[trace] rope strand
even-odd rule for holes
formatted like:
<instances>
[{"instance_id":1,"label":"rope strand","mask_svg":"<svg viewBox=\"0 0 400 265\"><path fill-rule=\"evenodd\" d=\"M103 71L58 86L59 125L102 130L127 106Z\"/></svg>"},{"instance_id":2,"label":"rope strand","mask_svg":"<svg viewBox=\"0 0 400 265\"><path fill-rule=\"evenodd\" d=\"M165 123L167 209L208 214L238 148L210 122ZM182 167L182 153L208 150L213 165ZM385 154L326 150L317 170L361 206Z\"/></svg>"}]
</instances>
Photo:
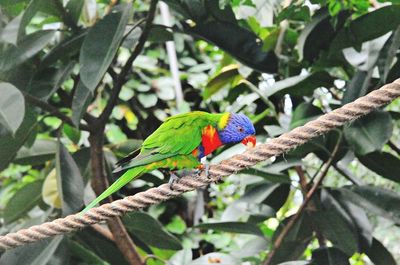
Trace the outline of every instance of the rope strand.
<instances>
[{"instance_id":1,"label":"rope strand","mask_svg":"<svg viewBox=\"0 0 400 265\"><path fill-rule=\"evenodd\" d=\"M185 192L194 190L205 186L213 182L220 180L223 176L227 176L254 165L269 158L283 154L294 148L299 146L314 138L327 132L334 128L339 127L389 103L400 96L400 79L397 80L374 91L365 96L345 105L310 122L278 137L264 144L260 144L252 149L223 161L219 164L211 166L209 170L209 177L206 177L204 173L197 177L183 177L178 183L174 184L174 190L171 190L169 184L164 184L111 203L104 204L96 208L93 208L83 215L79 214L74 214L12 233L0 237L0 250L10 249L60 234L68 233L82 228L86 226L98 223L126 213L147 207L167 200L180 195Z\"/></svg>"}]
</instances>

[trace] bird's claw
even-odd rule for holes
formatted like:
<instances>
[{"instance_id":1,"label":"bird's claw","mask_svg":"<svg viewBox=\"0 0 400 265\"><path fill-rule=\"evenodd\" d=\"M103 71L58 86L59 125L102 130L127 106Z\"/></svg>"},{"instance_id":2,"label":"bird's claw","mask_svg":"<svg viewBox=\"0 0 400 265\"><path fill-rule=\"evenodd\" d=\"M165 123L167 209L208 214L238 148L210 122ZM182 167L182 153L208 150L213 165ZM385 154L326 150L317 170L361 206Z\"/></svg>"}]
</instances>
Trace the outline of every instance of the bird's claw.
<instances>
[{"instance_id":1,"label":"bird's claw","mask_svg":"<svg viewBox=\"0 0 400 265\"><path fill-rule=\"evenodd\" d=\"M208 178L210 178L209 174L209 170L210 166L209 164L201 164L197 170L198 170L198 175L197 173L198 177L201 173L202 172L204 171L205 172L205 176Z\"/></svg>"},{"instance_id":2,"label":"bird's claw","mask_svg":"<svg viewBox=\"0 0 400 265\"><path fill-rule=\"evenodd\" d=\"M178 183L180 178L173 172L170 172L170 177L168 183L171 190L175 190L174 189L173 187L175 183Z\"/></svg>"}]
</instances>

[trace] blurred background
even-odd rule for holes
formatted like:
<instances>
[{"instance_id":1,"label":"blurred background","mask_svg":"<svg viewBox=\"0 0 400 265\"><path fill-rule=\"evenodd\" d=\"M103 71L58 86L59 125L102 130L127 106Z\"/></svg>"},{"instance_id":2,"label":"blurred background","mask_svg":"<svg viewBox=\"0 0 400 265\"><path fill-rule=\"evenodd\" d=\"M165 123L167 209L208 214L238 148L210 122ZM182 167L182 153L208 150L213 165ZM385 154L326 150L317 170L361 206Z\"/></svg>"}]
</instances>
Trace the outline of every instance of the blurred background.
<instances>
[{"instance_id":1,"label":"blurred background","mask_svg":"<svg viewBox=\"0 0 400 265\"><path fill-rule=\"evenodd\" d=\"M271 0L171 0L164 1L48 0L0 0L0 233L4 234L78 212L116 178L111 173L117 160L131 152L169 116L195 110L244 113L250 117L256 128L258 142L265 142L397 79L400 75L400 1L352 0L275 1ZM121 223L116 220L4 252L0 256L0 264L104 264L201 265L205 264L368 265L395 265L400 263L400 142L399 135L400 101L395 101L388 106L314 140L282 156L271 159L207 187L124 216ZM132 182L113 196L114 200L157 186L169 180L156 170ZM293 227L278 246L274 244L283 227L295 214L315 180L322 177L324 181ZM207 158L213 164L244 151L241 144L222 148Z\"/></svg>"}]
</instances>

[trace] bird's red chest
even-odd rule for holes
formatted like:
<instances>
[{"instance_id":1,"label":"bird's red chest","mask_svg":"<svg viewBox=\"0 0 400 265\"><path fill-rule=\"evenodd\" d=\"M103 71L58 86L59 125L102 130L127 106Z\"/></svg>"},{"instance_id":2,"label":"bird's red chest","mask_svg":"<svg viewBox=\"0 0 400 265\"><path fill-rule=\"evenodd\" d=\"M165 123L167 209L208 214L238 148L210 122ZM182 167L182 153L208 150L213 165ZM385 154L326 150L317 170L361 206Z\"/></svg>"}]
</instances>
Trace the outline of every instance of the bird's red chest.
<instances>
[{"instance_id":1,"label":"bird's red chest","mask_svg":"<svg viewBox=\"0 0 400 265\"><path fill-rule=\"evenodd\" d=\"M223 145L220 139L217 131L213 126L209 125L207 127L203 128L202 133L202 145L204 149L204 155L207 155L211 153L219 147Z\"/></svg>"}]
</instances>

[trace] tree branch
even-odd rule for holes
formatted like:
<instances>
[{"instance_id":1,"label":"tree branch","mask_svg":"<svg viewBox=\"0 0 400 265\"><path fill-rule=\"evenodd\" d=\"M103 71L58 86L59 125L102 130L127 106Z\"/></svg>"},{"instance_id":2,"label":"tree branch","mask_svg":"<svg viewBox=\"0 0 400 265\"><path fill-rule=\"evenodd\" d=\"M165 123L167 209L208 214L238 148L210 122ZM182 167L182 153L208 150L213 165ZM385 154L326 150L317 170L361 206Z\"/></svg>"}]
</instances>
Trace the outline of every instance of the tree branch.
<instances>
[{"instance_id":1,"label":"tree branch","mask_svg":"<svg viewBox=\"0 0 400 265\"><path fill-rule=\"evenodd\" d=\"M333 162L335 156L339 148L341 137L339 139L329 159L326 163L325 166L321 172L320 176L308 192L303 202L297 212L284 228L275 241L272 249L266 259L263 263L263 265L270 265L275 254L277 250L282 244L284 239L288 234L298 220L315 193L323 181L327 174L329 169Z\"/></svg>"},{"instance_id":2,"label":"tree branch","mask_svg":"<svg viewBox=\"0 0 400 265\"><path fill-rule=\"evenodd\" d=\"M146 19L146 23L142 33L135 48L125 64L122 68L121 71L117 77L116 82L114 82L114 87L112 93L108 102L104 110L99 117L100 123L104 124L109 117L117 101L118 97L123 85L125 84L127 80L126 78L131 68L134 61L141 52L149 35L152 24L155 14L158 0L151 0L150 6L148 14Z\"/></svg>"},{"instance_id":3,"label":"tree branch","mask_svg":"<svg viewBox=\"0 0 400 265\"><path fill-rule=\"evenodd\" d=\"M96 194L99 195L109 186L107 178L104 171L103 137L104 137L103 131L97 131L90 134L89 138L91 154L91 162L92 182L92 186ZM120 218L117 217L112 219L108 220L107 224L113 236L114 241L127 261L132 265L143 265L140 255L136 252L136 247L125 228ZM111 196L109 197L102 203L112 202Z\"/></svg>"},{"instance_id":4,"label":"tree branch","mask_svg":"<svg viewBox=\"0 0 400 265\"><path fill-rule=\"evenodd\" d=\"M66 116L65 114L61 112L55 107L42 100L24 92L22 92L24 96L25 100L33 105L38 107L48 112L52 115L58 118L68 124L72 126L75 126L70 117ZM79 127L81 130L90 131L90 127L84 124L80 124Z\"/></svg>"}]
</instances>

